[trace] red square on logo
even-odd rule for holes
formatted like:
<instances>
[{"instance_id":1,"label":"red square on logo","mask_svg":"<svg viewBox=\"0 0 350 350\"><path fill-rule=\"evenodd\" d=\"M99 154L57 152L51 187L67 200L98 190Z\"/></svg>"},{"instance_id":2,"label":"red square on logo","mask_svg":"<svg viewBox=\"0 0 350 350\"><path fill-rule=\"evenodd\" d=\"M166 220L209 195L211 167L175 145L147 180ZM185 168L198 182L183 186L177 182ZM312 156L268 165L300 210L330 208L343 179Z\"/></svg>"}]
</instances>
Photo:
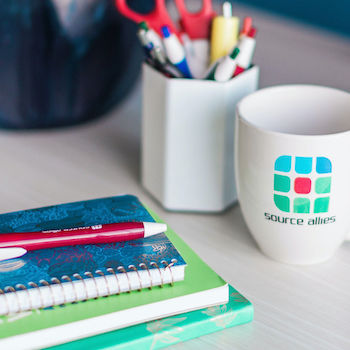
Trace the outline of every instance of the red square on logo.
<instances>
[{"instance_id":1,"label":"red square on logo","mask_svg":"<svg viewBox=\"0 0 350 350\"><path fill-rule=\"evenodd\" d=\"M306 194L310 193L311 189L311 179L309 178L303 178L299 177L295 179L294 185L294 189L296 193L301 194Z\"/></svg>"}]
</instances>

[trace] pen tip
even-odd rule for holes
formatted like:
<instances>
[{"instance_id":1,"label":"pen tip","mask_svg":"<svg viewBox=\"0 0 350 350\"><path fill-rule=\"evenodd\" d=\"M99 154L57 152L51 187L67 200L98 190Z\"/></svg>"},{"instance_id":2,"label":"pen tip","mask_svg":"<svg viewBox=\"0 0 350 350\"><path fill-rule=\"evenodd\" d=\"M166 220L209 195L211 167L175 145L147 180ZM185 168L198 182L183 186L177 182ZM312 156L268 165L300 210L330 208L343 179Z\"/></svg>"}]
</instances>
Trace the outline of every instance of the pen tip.
<instances>
[{"instance_id":1,"label":"pen tip","mask_svg":"<svg viewBox=\"0 0 350 350\"><path fill-rule=\"evenodd\" d=\"M144 222L144 237L148 237L153 235L165 232L167 229L167 225L162 223L148 222Z\"/></svg>"},{"instance_id":2,"label":"pen tip","mask_svg":"<svg viewBox=\"0 0 350 350\"><path fill-rule=\"evenodd\" d=\"M161 31L162 29L162 33L164 37L164 38L168 38L171 34L171 31L169 27L167 26L162 26Z\"/></svg>"},{"instance_id":3,"label":"pen tip","mask_svg":"<svg viewBox=\"0 0 350 350\"><path fill-rule=\"evenodd\" d=\"M17 247L12 247L8 248L0 248L0 261L17 258L27 253L27 250L23 248Z\"/></svg>"}]
</instances>

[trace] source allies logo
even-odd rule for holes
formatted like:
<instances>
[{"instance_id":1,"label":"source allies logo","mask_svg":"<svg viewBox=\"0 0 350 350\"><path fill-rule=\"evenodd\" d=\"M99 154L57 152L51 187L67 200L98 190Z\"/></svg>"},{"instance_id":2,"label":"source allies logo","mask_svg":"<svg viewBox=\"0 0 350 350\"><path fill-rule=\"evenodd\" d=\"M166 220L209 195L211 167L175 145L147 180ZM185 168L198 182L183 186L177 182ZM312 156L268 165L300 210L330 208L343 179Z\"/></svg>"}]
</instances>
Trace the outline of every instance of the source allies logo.
<instances>
[{"instance_id":1,"label":"source allies logo","mask_svg":"<svg viewBox=\"0 0 350 350\"><path fill-rule=\"evenodd\" d=\"M276 159L274 169L274 202L277 208L284 212L293 213L324 213L328 212L330 199L331 185L332 163L327 157L293 157L289 155L282 155Z\"/></svg>"}]
</instances>

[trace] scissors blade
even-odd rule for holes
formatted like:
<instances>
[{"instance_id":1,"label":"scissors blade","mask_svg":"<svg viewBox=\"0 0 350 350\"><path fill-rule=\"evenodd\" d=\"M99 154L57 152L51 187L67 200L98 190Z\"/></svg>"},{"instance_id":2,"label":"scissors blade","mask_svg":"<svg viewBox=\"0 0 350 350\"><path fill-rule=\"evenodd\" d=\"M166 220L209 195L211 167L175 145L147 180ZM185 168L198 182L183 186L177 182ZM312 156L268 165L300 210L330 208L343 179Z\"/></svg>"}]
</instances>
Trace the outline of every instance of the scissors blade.
<instances>
[{"instance_id":1,"label":"scissors blade","mask_svg":"<svg viewBox=\"0 0 350 350\"><path fill-rule=\"evenodd\" d=\"M27 250L23 248L17 247L13 247L9 248L0 248L0 261L17 258L27 253Z\"/></svg>"},{"instance_id":2,"label":"scissors blade","mask_svg":"<svg viewBox=\"0 0 350 350\"><path fill-rule=\"evenodd\" d=\"M212 0L202 0L202 6L201 10L193 13L188 10L184 0L175 0L175 3L180 16L180 20L179 20L182 30L188 34L191 39L209 39L211 23L216 14L212 6Z\"/></svg>"}]
</instances>

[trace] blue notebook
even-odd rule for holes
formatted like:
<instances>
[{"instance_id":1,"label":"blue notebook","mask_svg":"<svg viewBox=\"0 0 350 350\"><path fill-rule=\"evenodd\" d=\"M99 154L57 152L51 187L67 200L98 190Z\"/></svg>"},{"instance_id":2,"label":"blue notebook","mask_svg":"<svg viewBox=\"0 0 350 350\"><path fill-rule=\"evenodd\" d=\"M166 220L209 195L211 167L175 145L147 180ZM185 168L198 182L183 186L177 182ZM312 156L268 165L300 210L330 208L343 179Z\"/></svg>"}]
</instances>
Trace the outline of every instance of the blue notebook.
<instances>
[{"instance_id":1,"label":"blue notebook","mask_svg":"<svg viewBox=\"0 0 350 350\"><path fill-rule=\"evenodd\" d=\"M164 233L146 238L124 242L93 245L80 245L32 251L20 258L0 262L0 314L4 314L56 305L99 297L183 280L186 263L168 238ZM117 222L143 221L153 222L154 220L140 202L137 197L129 195L119 196L65 204L4 214L0 215L0 232L25 232L67 228Z\"/></svg>"}]
</instances>

